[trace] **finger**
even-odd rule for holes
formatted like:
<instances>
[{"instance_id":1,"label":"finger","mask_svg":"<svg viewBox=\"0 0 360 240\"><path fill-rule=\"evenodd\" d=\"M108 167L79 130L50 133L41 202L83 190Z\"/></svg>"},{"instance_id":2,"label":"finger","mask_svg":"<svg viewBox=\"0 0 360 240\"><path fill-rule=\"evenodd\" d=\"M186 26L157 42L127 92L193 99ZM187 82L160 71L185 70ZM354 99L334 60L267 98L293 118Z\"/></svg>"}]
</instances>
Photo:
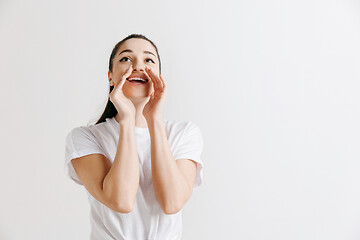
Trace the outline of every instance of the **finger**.
<instances>
[{"instance_id":1,"label":"finger","mask_svg":"<svg viewBox=\"0 0 360 240\"><path fill-rule=\"evenodd\" d=\"M131 74L133 69L132 70L132 66L131 64L125 73L122 77L120 81L119 80L120 87L121 89L124 84L126 80Z\"/></svg>"},{"instance_id":2,"label":"finger","mask_svg":"<svg viewBox=\"0 0 360 240\"><path fill-rule=\"evenodd\" d=\"M146 66L145 67L145 71L146 75L150 78L154 86L154 90L157 90L159 88L158 85L158 84L155 78L154 74L149 73L151 72L150 67Z\"/></svg>"},{"instance_id":3,"label":"finger","mask_svg":"<svg viewBox=\"0 0 360 240\"><path fill-rule=\"evenodd\" d=\"M163 88L166 89L167 85L165 82L165 80L160 73L159 75L163 85Z\"/></svg>"},{"instance_id":4,"label":"finger","mask_svg":"<svg viewBox=\"0 0 360 240\"><path fill-rule=\"evenodd\" d=\"M115 88L119 85L121 89L123 85L124 84L127 77L128 72L130 71L131 74L130 68L131 70L132 65L130 65L130 66L121 78L120 81L119 81L114 85L114 89Z\"/></svg>"},{"instance_id":5,"label":"finger","mask_svg":"<svg viewBox=\"0 0 360 240\"><path fill-rule=\"evenodd\" d=\"M144 74L147 76L149 83L150 81L153 82L152 79L146 71L144 71Z\"/></svg>"},{"instance_id":6,"label":"finger","mask_svg":"<svg viewBox=\"0 0 360 240\"><path fill-rule=\"evenodd\" d=\"M158 90L162 90L163 88L161 81L158 76L154 73L150 67L146 67L145 69L146 69L154 84L154 89Z\"/></svg>"}]
</instances>

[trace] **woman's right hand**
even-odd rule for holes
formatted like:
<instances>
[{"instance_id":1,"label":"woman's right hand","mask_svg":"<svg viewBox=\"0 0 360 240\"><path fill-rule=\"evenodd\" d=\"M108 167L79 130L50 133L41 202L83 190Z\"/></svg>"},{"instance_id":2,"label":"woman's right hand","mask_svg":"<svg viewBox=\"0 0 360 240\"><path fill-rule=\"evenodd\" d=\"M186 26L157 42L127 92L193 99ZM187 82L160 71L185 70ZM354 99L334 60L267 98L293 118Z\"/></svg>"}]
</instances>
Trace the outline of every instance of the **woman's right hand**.
<instances>
[{"instance_id":1,"label":"woman's right hand","mask_svg":"<svg viewBox=\"0 0 360 240\"><path fill-rule=\"evenodd\" d=\"M109 95L110 96L110 100L116 108L120 118L120 120L125 120L129 119L131 120L135 120L136 109L131 100L126 97L123 92L122 88L127 78L131 75L132 71L132 64L127 70L120 80L117 84L115 84L113 89Z\"/></svg>"}]
</instances>

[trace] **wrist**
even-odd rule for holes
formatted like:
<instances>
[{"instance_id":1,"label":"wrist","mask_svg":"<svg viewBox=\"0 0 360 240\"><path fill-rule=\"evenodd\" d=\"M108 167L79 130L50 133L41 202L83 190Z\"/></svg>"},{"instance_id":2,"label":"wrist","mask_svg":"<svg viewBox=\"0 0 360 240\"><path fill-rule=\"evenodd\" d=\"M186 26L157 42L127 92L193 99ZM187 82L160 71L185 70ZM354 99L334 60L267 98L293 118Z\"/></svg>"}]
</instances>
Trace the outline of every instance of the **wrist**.
<instances>
[{"instance_id":1,"label":"wrist","mask_svg":"<svg viewBox=\"0 0 360 240\"><path fill-rule=\"evenodd\" d=\"M149 117L151 118L146 118L147 123L157 123L164 122L163 118L161 117Z\"/></svg>"},{"instance_id":2,"label":"wrist","mask_svg":"<svg viewBox=\"0 0 360 240\"><path fill-rule=\"evenodd\" d=\"M162 118L156 117L158 118L152 118L146 119L148 127L149 128L153 128L157 126L164 126L165 124L164 120Z\"/></svg>"},{"instance_id":3,"label":"wrist","mask_svg":"<svg viewBox=\"0 0 360 240\"><path fill-rule=\"evenodd\" d=\"M127 118L119 120L119 123L120 127L129 127L127 126L134 127L135 125L135 121L134 119Z\"/></svg>"}]
</instances>

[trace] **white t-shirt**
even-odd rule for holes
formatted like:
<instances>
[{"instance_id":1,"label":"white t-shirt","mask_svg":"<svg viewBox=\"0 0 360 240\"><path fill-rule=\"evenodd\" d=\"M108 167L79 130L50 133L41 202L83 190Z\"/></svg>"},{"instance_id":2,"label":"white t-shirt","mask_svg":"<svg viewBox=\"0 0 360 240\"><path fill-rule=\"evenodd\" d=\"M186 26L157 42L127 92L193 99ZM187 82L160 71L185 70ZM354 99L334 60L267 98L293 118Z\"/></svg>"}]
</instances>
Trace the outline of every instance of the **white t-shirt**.
<instances>
[{"instance_id":1,"label":"white t-shirt","mask_svg":"<svg viewBox=\"0 0 360 240\"><path fill-rule=\"evenodd\" d=\"M91 227L90 240L119 240L123 239L130 240L176 240L181 239L182 231L182 210L175 214L168 215L163 212L156 198L152 182L150 134L148 128L134 127L139 160L140 182L133 210L129 213L119 213L107 207L93 197L85 188L90 205L90 219ZM110 118L106 118L106 121L95 125L77 127L71 130L66 137L65 158L65 174L78 184L82 185L77 175L71 162L72 159L91 154L97 153L102 154L108 158L112 164L116 154L120 130L120 126L114 117ZM201 132L198 126L190 121L172 121L164 120L166 127L166 132L169 144L174 160L181 159L190 159L197 162L197 168L194 189L202 183L203 177L202 169L204 164L200 158L203 147L203 140Z\"/></svg>"}]
</instances>

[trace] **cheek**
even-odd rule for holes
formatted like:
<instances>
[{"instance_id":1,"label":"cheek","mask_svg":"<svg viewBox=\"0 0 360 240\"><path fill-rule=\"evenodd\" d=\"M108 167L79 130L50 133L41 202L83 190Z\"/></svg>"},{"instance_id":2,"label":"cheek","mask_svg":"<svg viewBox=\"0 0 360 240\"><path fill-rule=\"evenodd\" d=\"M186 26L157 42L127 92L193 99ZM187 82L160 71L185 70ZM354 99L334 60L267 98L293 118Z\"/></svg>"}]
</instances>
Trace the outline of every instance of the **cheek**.
<instances>
[{"instance_id":1,"label":"cheek","mask_svg":"<svg viewBox=\"0 0 360 240\"><path fill-rule=\"evenodd\" d=\"M125 71L121 70L120 70L115 74L117 75L114 75L116 80L119 81L120 81L122 77L125 73Z\"/></svg>"},{"instance_id":2,"label":"cheek","mask_svg":"<svg viewBox=\"0 0 360 240\"><path fill-rule=\"evenodd\" d=\"M153 68L152 69L153 73L157 76L159 77L160 76L160 72L159 69Z\"/></svg>"},{"instance_id":3,"label":"cheek","mask_svg":"<svg viewBox=\"0 0 360 240\"><path fill-rule=\"evenodd\" d=\"M127 69L123 66L116 65L118 66L114 66L113 72L113 76L117 79L121 79L121 77L125 74Z\"/></svg>"}]
</instances>

